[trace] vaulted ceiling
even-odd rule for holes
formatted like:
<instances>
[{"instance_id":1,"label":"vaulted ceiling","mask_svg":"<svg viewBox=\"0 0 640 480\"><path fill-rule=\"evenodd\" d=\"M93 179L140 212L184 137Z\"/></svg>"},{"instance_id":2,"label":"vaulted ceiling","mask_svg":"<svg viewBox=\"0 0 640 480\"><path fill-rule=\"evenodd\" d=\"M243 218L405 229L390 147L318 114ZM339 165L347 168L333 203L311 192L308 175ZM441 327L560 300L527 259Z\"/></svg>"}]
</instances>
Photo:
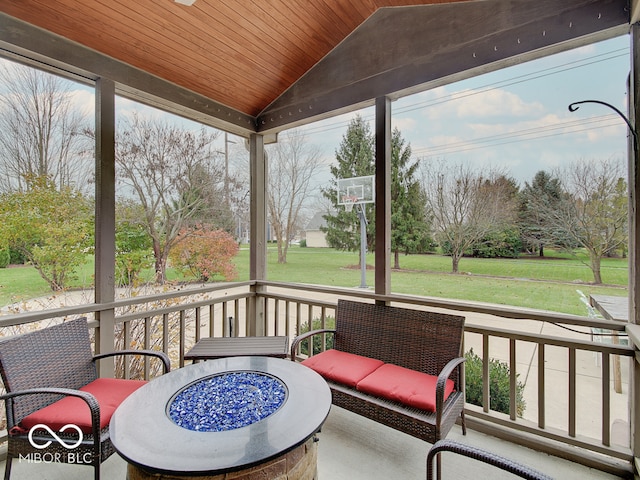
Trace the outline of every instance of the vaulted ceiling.
<instances>
[{"instance_id":1,"label":"vaulted ceiling","mask_svg":"<svg viewBox=\"0 0 640 480\"><path fill-rule=\"evenodd\" d=\"M627 0L240 0L197 0L191 7L167 0L3 0L0 4L0 53L19 60L62 69L88 82L102 76L116 80L120 93L246 136L249 131L271 132L372 103L376 97L389 96L393 98L537 56L623 33L628 26L630 14Z\"/></svg>"}]
</instances>

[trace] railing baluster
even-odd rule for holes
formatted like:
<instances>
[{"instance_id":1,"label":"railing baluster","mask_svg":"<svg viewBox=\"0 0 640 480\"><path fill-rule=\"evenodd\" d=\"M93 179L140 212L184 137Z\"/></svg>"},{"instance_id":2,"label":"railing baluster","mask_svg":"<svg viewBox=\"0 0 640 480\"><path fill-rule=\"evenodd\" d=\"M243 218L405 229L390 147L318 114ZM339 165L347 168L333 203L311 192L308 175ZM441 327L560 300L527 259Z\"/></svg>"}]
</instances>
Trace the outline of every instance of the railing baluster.
<instances>
[{"instance_id":1,"label":"railing baluster","mask_svg":"<svg viewBox=\"0 0 640 480\"><path fill-rule=\"evenodd\" d=\"M201 337L201 309L200 307L196 307L195 312L195 342L199 341Z\"/></svg>"},{"instance_id":2,"label":"railing baluster","mask_svg":"<svg viewBox=\"0 0 640 480\"><path fill-rule=\"evenodd\" d=\"M576 363L576 348L569 348L569 361L568 365L569 385L569 397L568 412L569 414L568 431L569 436L574 437L576 436Z\"/></svg>"},{"instance_id":3,"label":"railing baluster","mask_svg":"<svg viewBox=\"0 0 640 480\"><path fill-rule=\"evenodd\" d=\"M545 429L545 409L546 405L545 396L545 392L546 388L545 383L545 346L542 342L537 344L538 354L538 428Z\"/></svg>"},{"instance_id":4,"label":"railing baluster","mask_svg":"<svg viewBox=\"0 0 640 480\"><path fill-rule=\"evenodd\" d=\"M285 333L284 331L285 336L286 336L290 337L290 320L289 322L290 316L291 302L287 300L285 303Z\"/></svg>"},{"instance_id":5,"label":"railing baluster","mask_svg":"<svg viewBox=\"0 0 640 480\"><path fill-rule=\"evenodd\" d=\"M482 374L483 382L483 408L484 412L490 412L490 367L489 344L489 336L485 334L483 336L483 376Z\"/></svg>"},{"instance_id":6,"label":"railing baluster","mask_svg":"<svg viewBox=\"0 0 640 480\"><path fill-rule=\"evenodd\" d=\"M274 336L278 336L280 331L279 325L280 321L280 302L277 298L274 301ZM268 334L269 330L267 329L264 331Z\"/></svg>"},{"instance_id":7,"label":"railing baluster","mask_svg":"<svg viewBox=\"0 0 640 480\"><path fill-rule=\"evenodd\" d=\"M223 330L223 337L237 336L237 331L235 335L231 331L231 326L228 321L228 313L227 302L223 302L222 304L222 308Z\"/></svg>"},{"instance_id":8,"label":"railing baluster","mask_svg":"<svg viewBox=\"0 0 640 480\"><path fill-rule=\"evenodd\" d=\"M323 306L321 309L321 328L323 329L327 328L326 325L326 308ZM322 351L326 350L326 333L322 333Z\"/></svg>"},{"instance_id":9,"label":"railing baluster","mask_svg":"<svg viewBox=\"0 0 640 480\"><path fill-rule=\"evenodd\" d=\"M238 331L237 335L239 335L240 329L240 301L241 300L237 299L234 302L234 328L237 333Z\"/></svg>"},{"instance_id":10,"label":"railing baluster","mask_svg":"<svg viewBox=\"0 0 640 480\"><path fill-rule=\"evenodd\" d=\"M517 416L517 373L516 350L516 340L512 338L509 340L510 370L510 389L509 387L510 395L510 416L511 420L516 420Z\"/></svg>"},{"instance_id":11,"label":"railing baluster","mask_svg":"<svg viewBox=\"0 0 640 480\"><path fill-rule=\"evenodd\" d=\"M131 345L131 333L130 322L124 322L123 331L124 329L123 336L123 348L126 349L132 348ZM125 379L131 379L131 362L123 358L123 374Z\"/></svg>"},{"instance_id":12,"label":"railing baluster","mask_svg":"<svg viewBox=\"0 0 640 480\"><path fill-rule=\"evenodd\" d=\"M209 307L209 336L214 338L215 334L215 321L214 323L215 314L214 316L215 310L215 304L211 304Z\"/></svg>"},{"instance_id":13,"label":"railing baluster","mask_svg":"<svg viewBox=\"0 0 640 480\"><path fill-rule=\"evenodd\" d=\"M308 327L308 331L310 331L314 329L313 324L313 305L309 303L308 308L307 323ZM306 340L308 347L308 356L312 356L314 354L312 338L310 338Z\"/></svg>"},{"instance_id":14,"label":"railing baluster","mask_svg":"<svg viewBox=\"0 0 640 480\"><path fill-rule=\"evenodd\" d=\"M250 299L245 299L245 332L249 331L250 325L253 320L250 315L250 309L248 304L249 300Z\"/></svg>"},{"instance_id":15,"label":"railing baluster","mask_svg":"<svg viewBox=\"0 0 640 480\"><path fill-rule=\"evenodd\" d=\"M269 307L269 303L271 299L271 297L265 296L264 299L264 306L263 315L264 313L263 321L263 325L262 327L264 332L268 332L269 313L270 309Z\"/></svg>"},{"instance_id":16,"label":"railing baluster","mask_svg":"<svg viewBox=\"0 0 640 480\"><path fill-rule=\"evenodd\" d=\"M607 353L601 353L602 387L602 441L603 445L610 446L611 442L611 428L610 424L611 400L610 395L611 389L610 380L610 362L611 356Z\"/></svg>"},{"instance_id":17,"label":"railing baluster","mask_svg":"<svg viewBox=\"0 0 640 480\"><path fill-rule=\"evenodd\" d=\"M144 349L151 349L151 325L152 327L151 317L145 317L144 338ZM146 355L143 360L144 368L144 379L148 380L150 376L150 371L149 360Z\"/></svg>"},{"instance_id":18,"label":"railing baluster","mask_svg":"<svg viewBox=\"0 0 640 480\"><path fill-rule=\"evenodd\" d=\"M169 314L163 314L162 341L162 349L164 353L169 354Z\"/></svg>"},{"instance_id":19,"label":"railing baluster","mask_svg":"<svg viewBox=\"0 0 640 480\"><path fill-rule=\"evenodd\" d=\"M179 317L179 333L180 331L179 340L179 349L180 367L184 366L185 341L185 310L180 310Z\"/></svg>"}]
</instances>

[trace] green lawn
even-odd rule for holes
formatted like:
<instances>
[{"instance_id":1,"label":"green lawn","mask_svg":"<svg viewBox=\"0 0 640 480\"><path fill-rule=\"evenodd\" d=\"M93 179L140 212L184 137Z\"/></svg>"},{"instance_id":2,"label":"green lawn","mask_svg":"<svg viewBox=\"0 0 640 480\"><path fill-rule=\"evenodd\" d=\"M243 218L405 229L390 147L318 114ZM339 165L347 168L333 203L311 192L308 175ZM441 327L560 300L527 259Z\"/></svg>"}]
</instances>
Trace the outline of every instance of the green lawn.
<instances>
[{"instance_id":1,"label":"green lawn","mask_svg":"<svg viewBox=\"0 0 640 480\"><path fill-rule=\"evenodd\" d=\"M602 267L602 275L606 285L596 287L590 284L592 277L591 270L579 259L565 256L549 251L547 258L527 257L516 259L487 259L463 258L460 263L461 274L451 275L451 258L438 255L422 255L400 256L400 271L393 271L391 276L392 292L398 293L477 301L541 309L581 315L587 313L575 290L580 288L586 295L596 293L625 296L628 275L626 259L604 259ZM286 264L278 264L275 245L269 245L268 254L267 279L275 281L306 283L346 287L360 286L359 254L325 249L290 247ZM0 270L0 305L48 294L48 287L32 267L14 267ZM249 276L249 248L243 247L237 257L238 281L247 280ZM91 286L93 276L93 258L88 256L88 261L78 273L78 280L73 287ZM367 285L373 286L374 270L367 270ZM181 279L174 271L168 271L169 279ZM372 254L366 259L369 266L375 262Z\"/></svg>"},{"instance_id":2,"label":"green lawn","mask_svg":"<svg viewBox=\"0 0 640 480\"><path fill-rule=\"evenodd\" d=\"M485 302L555 311L564 313L584 315L586 310L575 290L579 289L586 295L596 293L625 296L628 276L626 259L603 259L602 275L606 285L593 287L591 270L583 263L586 257L575 258L549 251L549 258L490 259L463 258L460 263L461 274L451 275L451 258L438 255L413 255L400 257L400 271L393 271L391 275L392 292L397 293ZM267 278L274 281L297 282L335 286L355 287L360 285L359 257L357 253L322 249L293 247L288 251L287 264L278 264L276 248L270 246L268 253ZM242 249L237 260L239 279L248 280L249 250ZM367 285L373 286L374 271L367 270ZM367 262L371 266L374 261L373 255L368 255Z\"/></svg>"}]
</instances>

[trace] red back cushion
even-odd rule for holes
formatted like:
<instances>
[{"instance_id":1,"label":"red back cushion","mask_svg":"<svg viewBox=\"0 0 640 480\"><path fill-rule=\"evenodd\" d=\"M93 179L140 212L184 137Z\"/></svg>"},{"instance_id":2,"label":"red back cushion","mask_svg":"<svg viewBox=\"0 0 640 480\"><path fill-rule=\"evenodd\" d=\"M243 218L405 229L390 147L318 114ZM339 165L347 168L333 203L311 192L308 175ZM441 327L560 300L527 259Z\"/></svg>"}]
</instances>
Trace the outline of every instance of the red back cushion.
<instances>
[{"instance_id":1,"label":"red back cushion","mask_svg":"<svg viewBox=\"0 0 640 480\"><path fill-rule=\"evenodd\" d=\"M359 381L383 365L382 361L340 351L334 349L330 349L306 359L301 363L311 368L321 375L326 379L352 387L355 387Z\"/></svg>"},{"instance_id":2,"label":"red back cushion","mask_svg":"<svg viewBox=\"0 0 640 480\"><path fill-rule=\"evenodd\" d=\"M54 431L58 431L67 424L77 425L85 433L91 433L91 416L89 408L85 401L77 397L65 397L60 400L30 414L20 422L20 426L27 430L38 424L44 424ZM96 399L100 407L100 430L108 425L115 410L126 397L146 383L146 381L105 378L100 378L79 389L91 393Z\"/></svg>"},{"instance_id":3,"label":"red back cushion","mask_svg":"<svg viewBox=\"0 0 640 480\"><path fill-rule=\"evenodd\" d=\"M357 383L357 387L359 391L402 403L423 410L434 412L436 405L435 396L437 377L391 364L385 364ZM445 387L444 400L450 395L454 388L454 382L448 378Z\"/></svg>"}]
</instances>

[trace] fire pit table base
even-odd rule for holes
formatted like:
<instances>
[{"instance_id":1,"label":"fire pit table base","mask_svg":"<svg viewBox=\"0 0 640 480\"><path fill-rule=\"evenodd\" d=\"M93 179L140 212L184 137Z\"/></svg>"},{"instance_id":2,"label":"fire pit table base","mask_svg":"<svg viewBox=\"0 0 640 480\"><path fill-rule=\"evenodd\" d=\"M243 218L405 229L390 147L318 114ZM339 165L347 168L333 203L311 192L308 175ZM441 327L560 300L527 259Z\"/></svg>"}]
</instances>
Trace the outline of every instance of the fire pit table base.
<instances>
[{"instance_id":1,"label":"fire pit table base","mask_svg":"<svg viewBox=\"0 0 640 480\"><path fill-rule=\"evenodd\" d=\"M208 476L179 476L149 473L140 468L130 464L128 465L127 480L182 480L186 479L199 480L253 480L257 478L267 480L317 480L317 441L313 438L285 454L274 459L256 466L233 472Z\"/></svg>"}]
</instances>

